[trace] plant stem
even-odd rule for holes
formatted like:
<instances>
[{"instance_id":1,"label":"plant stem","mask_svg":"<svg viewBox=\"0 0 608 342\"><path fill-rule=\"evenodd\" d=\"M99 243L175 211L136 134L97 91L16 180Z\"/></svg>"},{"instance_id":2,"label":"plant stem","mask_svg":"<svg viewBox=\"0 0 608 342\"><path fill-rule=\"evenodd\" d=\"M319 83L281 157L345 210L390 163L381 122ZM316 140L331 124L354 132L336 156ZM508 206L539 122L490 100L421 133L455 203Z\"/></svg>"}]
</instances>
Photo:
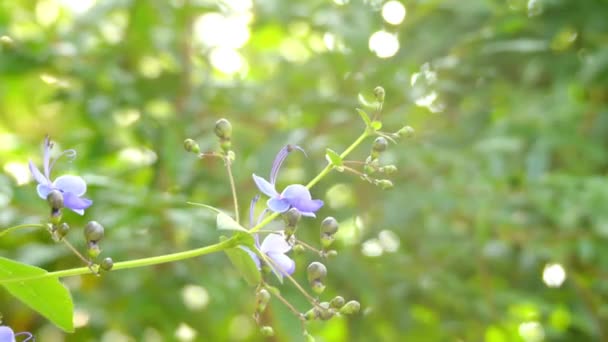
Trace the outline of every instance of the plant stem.
<instances>
[{"instance_id":1,"label":"plant stem","mask_svg":"<svg viewBox=\"0 0 608 342\"><path fill-rule=\"evenodd\" d=\"M46 225L42 224L21 224L23 225L19 225L7 228L0 231L0 238L6 234L19 229L31 227L34 228L41 228L46 229Z\"/></svg>"},{"instance_id":2,"label":"plant stem","mask_svg":"<svg viewBox=\"0 0 608 342\"><path fill-rule=\"evenodd\" d=\"M238 241L233 237L221 242L200 248L176 253L127 261L114 263L112 270L117 270L135 268L173 262L222 251L236 246ZM76 268L52 272L33 276L17 278L0 279L0 284L37 280L47 278L59 278L87 274L92 272L89 267Z\"/></svg>"},{"instance_id":3,"label":"plant stem","mask_svg":"<svg viewBox=\"0 0 608 342\"><path fill-rule=\"evenodd\" d=\"M235 184L234 179L232 172L231 166L232 164L231 160L227 157L224 158L230 183L232 194L234 204L235 216L235 221L240 224L239 215L238 201Z\"/></svg>"},{"instance_id":4,"label":"plant stem","mask_svg":"<svg viewBox=\"0 0 608 342\"><path fill-rule=\"evenodd\" d=\"M366 130L339 156L343 159L346 157L367 138L371 133L367 127ZM333 168L333 164L328 164L321 172L306 185L307 188L310 189L326 176ZM279 216L279 213L273 213L260 222L248 231L252 234L257 232L273 220Z\"/></svg>"}]
</instances>

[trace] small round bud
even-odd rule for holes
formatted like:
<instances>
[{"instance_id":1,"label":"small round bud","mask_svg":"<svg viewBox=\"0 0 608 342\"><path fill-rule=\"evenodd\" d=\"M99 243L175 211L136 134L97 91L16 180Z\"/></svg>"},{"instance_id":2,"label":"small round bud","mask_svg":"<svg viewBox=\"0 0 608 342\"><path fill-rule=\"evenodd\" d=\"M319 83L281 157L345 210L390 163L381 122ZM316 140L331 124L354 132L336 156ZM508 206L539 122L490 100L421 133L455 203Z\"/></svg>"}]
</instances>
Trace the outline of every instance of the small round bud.
<instances>
[{"instance_id":1,"label":"small round bud","mask_svg":"<svg viewBox=\"0 0 608 342\"><path fill-rule=\"evenodd\" d=\"M340 313L343 314L349 315L358 313L360 309L360 304L358 301L352 300L347 303L340 309Z\"/></svg>"},{"instance_id":2,"label":"small round bud","mask_svg":"<svg viewBox=\"0 0 608 342\"><path fill-rule=\"evenodd\" d=\"M108 257L107 257L103 259L99 266L100 266L101 269L105 271L109 271L111 270L113 266L113 262L112 258Z\"/></svg>"},{"instance_id":3,"label":"small round bud","mask_svg":"<svg viewBox=\"0 0 608 342\"><path fill-rule=\"evenodd\" d=\"M330 257L336 257L338 254L339 253L335 250L329 250L325 252L325 257L329 258Z\"/></svg>"},{"instance_id":4,"label":"small round bud","mask_svg":"<svg viewBox=\"0 0 608 342\"><path fill-rule=\"evenodd\" d=\"M184 147L187 152L192 152L197 154L200 153L200 148L198 144L192 139L185 139L184 142Z\"/></svg>"},{"instance_id":5,"label":"small round bud","mask_svg":"<svg viewBox=\"0 0 608 342\"><path fill-rule=\"evenodd\" d=\"M390 189L394 187L394 185L391 180L385 179L379 179L381 180L376 180L375 184L381 188L381 189L386 190Z\"/></svg>"},{"instance_id":6,"label":"small round bud","mask_svg":"<svg viewBox=\"0 0 608 342\"><path fill-rule=\"evenodd\" d=\"M58 190L52 190L52 191L48 193L47 198L48 203L52 210L58 210L64 207L64 201L63 194Z\"/></svg>"},{"instance_id":7,"label":"small round bud","mask_svg":"<svg viewBox=\"0 0 608 342\"><path fill-rule=\"evenodd\" d=\"M326 287L325 287L324 283L320 280L313 280L310 284L313 291L314 292L319 295L323 293Z\"/></svg>"},{"instance_id":8,"label":"small round bud","mask_svg":"<svg viewBox=\"0 0 608 342\"><path fill-rule=\"evenodd\" d=\"M223 140L228 140L231 138L232 134L232 126L230 122L226 119L223 118L216 121L214 131L217 137Z\"/></svg>"},{"instance_id":9,"label":"small round bud","mask_svg":"<svg viewBox=\"0 0 608 342\"><path fill-rule=\"evenodd\" d=\"M327 273L327 269L325 265L319 262L314 261L307 268L307 274L308 280L311 284L316 280L322 280L326 277Z\"/></svg>"},{"instance_id":10,"label":"small round bud","mask_svg":"<svg viewBox=\"0 0 608 342\"><path fill-rule=\"evenodd\" d=\"M306 251L306 249L303 245L299 244L296 244L293 248L294 253L298 254L302 253Z\"/></svg>"},{"instance_id":11,"label":"small round bud","mask_svg":"<svg viewBox=\"0 0 608 342\"><path fill-rule=\"evenodd\" d=\"M387 142L386 138L380 136L375 139L372 146L372 150L375 152L379 153L383 152L387 149L388 145L388 140Z\"/></svg>"},{"instance_id":12,"label":"small round bud","mask_svg":"<svg viewBox=\"0 0 608 342\"><path fill-rule=\"evenodd\" d=\"M228 139L224 140L221 140L220 147L222 150L222 151L226 152L231 150L231 141Z\"/></svg>"},{"instance_id":13,"label":"small round bud","mask_svg":"<svg viewBox=\"0 0 608 342\"><path fill-rule=\"evenodd\" d=\"M384 102L385 96L385 91L383 87L379 86L377 86L374 90L374 95L379 102Z\"/></svg>"},{"instance_id":14,"label":"small round bud","mask_svg":"<svg viewBox=\"0 0 608 342\"><path fill-rule=\"evenodd\" d=\"M333 308L339 309L344 306L345 302L345 299L341 296L335 296L330 302L330 306Z\"/></svg>"},{"instance_id":15,"label":"small round bud","mask_svg":"<svg viewBox=\"0 0 608 342\"><path fill-rule=\"evenodd\" d=\"M271 296L268 290L261 288L256 294L256 309L258 313L260 313L264 312L270 300Z\"/></svg>"},{"instance_id":16,"label":"small round bud","mask_svg":"<svg viewBox=\"0 0 608 342\"><path fill-rule=\"evenodd\" d=\"M376 156L372 158L372 156L368 156L368 157L365 162L364 168L364 172L368 175L370 175L376 172L379 168L379 161ZM374 154L373 152L372 150L372 154Z\"/></svg>"},{"instance_id":17,"label":"small round bud","mask_svg":"<svg viewBox=\"0 0 608 342\"><path fill-rule=\"evenodd\" d=\"M397 167L394 165L387 165L385 166L380 168L380 171L385 173L385 174L389 175L393 174L397 172Z\"/></svg>"},{"instance_id":18,"label":"small round bud","mask_svg":"<svg viewBox=\"0 0 608 342\"><path fill-rule=\"evenodd\" d=\"M292 208L283 214L283 217L285 221L285 222L288 227L295 227L301 218L301 213L298 209L294 208Z\"/></svg>"},{"instance_id":19,"label":"small round bud","mask_svg":"<svg viewBox=\"0 0 608 342\"><path fill-rule=\"evenodd\" d=\"M101 250L99 246L96 242L89 242L88 245L87 252L90 258L95 259L101 252Z\"/></svg>"},{"instance_id":20,"label":"small round bud","mask_svg":"<svg viewBox=\"0 0 608 342\"><path fill-rule=\"evenodd\" d=\"M54 230L57 237L61 239L67 235L70 229L69 225L65 222L60 224L59 225L54 227Z\"/></svg>"},{"instance_id":21,"label":"small round bud","mask_svg":"<svg viewBox=\"0 0 608 342\"><path fill-rule=\"evenodd\" d=\"M85 237L87 242L97 243L98 242L104 237L104 228L102 225L95 221L91 221L86 224L84 231Z\"/></svg>"},{"instance_id":22,"label":"small round bud","mask_svg":"<svg viewBox=\"0 0 608 342\"><path fill-rule=\"evenodd\" d=\"M304 314L304 318L307 320L313 320L317 318L316 311L314 308L309 310Z\"/></svg>"},{"instance_id":23,"label":"small round bud","mask_svg":"<svg viewBox=\"0 0 608 342\"><path fill-rule=\"evenodd\" d=\"M400 129L397 133L398 136L401 137L410 138L414 136L415 132L415 130L410 126L404 126L404 127Z\"/></svg>"},{"instance_id":24,"label":"small round bud","mask_svg":"<svg viewBox=\"0 0 608 342\"><path fill-rule=\"evenodd\" d=\"M263 336L270 337L274 336L274 331L272 327L268 326L264 326L260 328L260 332Z\"/></svg>"},{"instance_id":25,"label":"small round bud","mask_svg":"<svg viewBox=\"0 0 608 342\"><path fill-rule=\"evenodd\" d=\"M335 314L335 311L330 307L330 303L326 302L321 302L318 307L315 307L316 313L318 318L322 320L328 320L332 318Z\"/></svg>"},{"instance_id":26,"label":"small round bud","mask_svg":"<svg viewBox=\"0 0 608 342\"><path fill-rule=\"evenodd\" d=\"M335 218L330 216L331 217L327 217L321 222L321 226L320 229L322 234L327 234L332 235L336 233L338 231L339 225L336 219Z\"/></svg>"}]
</instances>

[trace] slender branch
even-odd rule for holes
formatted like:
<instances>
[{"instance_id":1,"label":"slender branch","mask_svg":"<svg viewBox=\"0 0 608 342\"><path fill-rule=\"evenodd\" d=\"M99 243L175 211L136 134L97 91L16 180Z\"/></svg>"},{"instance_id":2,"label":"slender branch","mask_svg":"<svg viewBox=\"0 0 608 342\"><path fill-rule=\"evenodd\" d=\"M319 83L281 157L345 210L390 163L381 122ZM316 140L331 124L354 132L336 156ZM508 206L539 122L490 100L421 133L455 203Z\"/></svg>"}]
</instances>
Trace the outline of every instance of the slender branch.
<instances>
[{"instance_id":1,"label":"slender branch","mask_svg":"<svg viewBox=\"0 0 608 342\"><path fill-rule=\"evenodd\" d=\"M118 262L114 264L112 270L117 270L135 268L160 264L178 261L196 257L221 251L234 247L238 243L237 238L233 237L224 241L211 245L196 249L181 252L158 256L138 259L128 261ZM87 267L76 268L52 272L47 273L34 276L16 278L0 279L0 284L29 281L48 278L59 278L87 274L92 271Z\"/></svg>"},{"instance_id":2,"label":"slender branch","mask_svg":"<svg viewBox=\"0 0 608 342\"><path fill-rule=\"evenodd\" d=\"M0 238L5 235L11 232L19 229L31 227L32 228L41 228L45 229L47 228L46 225L42 224L21 224L23 225L19 225L7 228L0 231Z\"/></svg>"},{"instance_id":3,"label":"slender branch","mask_svg":"<svg viewBox=\"0 0 608 342\"><path fill-rule=\"evenodd\" d=\"M232 172L232 164L231 160L227 157L224 158L224 159L230 183L233 200L235 213L235 221L240 224L239 215L238 199L236 191L236 188L233 175Z\"/></svg>"}]
</instances>

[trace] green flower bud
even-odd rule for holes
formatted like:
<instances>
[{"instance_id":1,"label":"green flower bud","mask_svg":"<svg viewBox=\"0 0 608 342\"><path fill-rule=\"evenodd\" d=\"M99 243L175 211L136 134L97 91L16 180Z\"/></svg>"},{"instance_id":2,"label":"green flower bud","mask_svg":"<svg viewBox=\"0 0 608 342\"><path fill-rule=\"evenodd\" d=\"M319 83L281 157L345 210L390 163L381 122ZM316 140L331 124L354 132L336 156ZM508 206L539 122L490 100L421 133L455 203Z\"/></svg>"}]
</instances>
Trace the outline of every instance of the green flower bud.
<instances>
[{"instance_id":1,"label":"green flower bud","mask_svg":"<svg viewBox=\"0 0 608 342\"><path fill-rule=\"evenodd\" d=\"M388 175L395 174L393 173L397 172L397 167L394 165L387 165L385 166L380 168L380 172L382 172Z\"/></svg>"},{"instance_id":2,"label":"green flower bud","mask_svg":"<svg viewBox=\"0 0 608 342\"><path fill-rule=\"evenodd\" d=\"M301 218L301 212L295 208L291 208L286 212L283 215L285 222L288 227L296 227L297 224Z\"/></svg>"},{"instance_id":3,"label":"green flower bud","mask_svg":"<svg viewBox=\"0 0 608 342\"><path fill-rule=\"evenodd\" d=\"M184 142L184 147L187 152L192 152L197 154L200 153L200 148L198 144L192 139L185 139Z\"/></svg>"},{"instance_id":4,"label":"green flower bud","mask_svg":"<svg viewBox=\"0 0 608 342\"><path fill-rule=\"evenodd\" d=\"M379 86L377 86L374 90L374 95L379 102L384 102L385 96L385 91L383 87Z\"/></svg>"},{"instance_id":5,"label":"green flower bud","mask_svg":"<svg viewBox=\"0 0 608 342\"><path fill-rule=\"evenodd\" d=\"M311 283L316 280L322 280L326 277L327 273L327 269L325 265L319 262L311 262L307 268L307 273L308 281Z\"/></svg>"},{"instance_id":6,"label":"green flower bud","mask_svg":"<svg viewBox=\"0 0 608 342\"><path fill-rule=\"evenodd\" d=\"M335 239L334 235L323 233L321 236L320 241L323 248L324 249L326 249L332 245L335 240Z\"/></svg>"},{"instance_id":7,"label":"green flower bud","mask_svg":"<svg viewBox=\"0 0 608 342\"><path fill-rule=\"evenodd\" d=\"M314 308L309 310L304 314L304 318L307 320L313 320L317 318L316 312Z\"/></svg>"},{"instance_id":8,"label":"green flower bud","mask_svg":"<svg viewBox=\"0 0 608 342\"><path fill-rule=\"evenodd\" d=\"M91 221L86 224L84 231L84 234L87 242L97 243L98 242L104 237L104 228L102 225L95 221Z\"/></svg>"},{"instance_id":9,"label":"green flower bud","mask_svg":"<svg viewBox=\"0 0 608 342\"><path fill-rule=\"evenodd\" d=\"M262 288L256 292L256 309L258 313L260 313L264 312L270 300L271 296L269 292L269 291L264 288Z\"/></svg>"},{"instance_id":10,"label":"green flower bud","mask_svg":"<svg viewBox=\"0 0 608 342\"><path fill-rule=\"evenodd\" d=\"M100 264L100 268L105 271L109 271L111 270L113 266L113 262L112 258L108 257L105 257Z\"/></svg>"},{"instance_id":11,"label":"green flower bud","mask_svg":"<svg viewBox=\"0 0 608 342\"><path fill-rule=\"evenodd\" d=\"M47 196L47 201L49 205L53 211L56 211L64 207L64 201L63 196L61 192L57 190L52 190Z\"/></svg>"},{"instance_id":12,"label":"green flower bud","mask_svg":"<svg viewBox=\"0 0 608 342\"><path fill-rule=\"evenodd\" d=\"M415 130L410 126L405 126L399 130L396 134L400 137L410 138L414 136L415 132Z\"/></svg>"},{"instance_id":13,"label":"green flower bud","mask_svg":"<svg viewBox=\"0 0 608 342\"><path fill-rule=\"evenodd\" d=\"M260 332L263 336L270 337L274 336L274 331L272 327L268 326L264 326L260 328Z\"/></svg>"},{"instance_id":14,"label":"green flower bud","mask_svg":"<svg viewBox=\"0 0 608 342\"><path fill-rule=\"evenodd\" d=\"M325 287L324 283L320 280L313 280L310 284L313 291L314 292L319 295L323 293L326 287Z\"/></svg>"},{"instance_id":15,"label":"green flower bud","mask_svg":"<svg viewBox=\"0 0 608 342\"><path fill-rule=\"evenodd\" d=\"M330 303L326 302L321 302L318 307L315 307L316 313L318 318L322 320L328 320L332 318L335 314L335 311L330 307Z\"/></svg>"},{"instance_id":16,"label":"green flower bud","mask_svg":"<svg viewBox=\"0 0 608 342\"><path fill-rule=\"evenodd\" d=\"M220 144L220 148L226 153L229 153L227 152L231 151L231 141L229 140L221 140Z\"/></svg>"},{"instance_id":17,"label":"green flower bud","mask_svg":"<svg viewBox=\"0 0 608 342\"><path fill-rule=\"evenodd\" d=\"M320 229L322 234L328 234L332 235L338 232L339 224L335 218L330 216L331 217L327 217L321 222L321 226Z\"/></svg>"},{"instance_id":18,"label":"green flower bud","mask_svg":"<svg viewBox=\"0 0 608 342\"><path fill-rule=\"evenodd\" d=\"M338 254L339 253L335 250L329 250L325 252L325 257L329 258L330 257L336 257Z\"/></svg>"},{"instance_id":19,"label":"green flower bud","mask_svg":"<svg viewBox=\"0 0 608 342\"><path fill-rule=\"evenodd\" d=\"M303 245L299 244L296 244L293 248L294 253L298 254L302 253L306 251L306 249Z\"/></svg>"},{"instance_id":20,"label":"green flower bud","mask_svg":"<svg viewBox=\"0 0 608 342\"><path fill-rule=\"evenodd\" d=\"M333 308L339 309L344 306L345 302L345 299L341 296L335 296L330 302L330 306Z\"/></svg>"},{"instance_id":21,"label":"green flower bud","mask_svg":"<svg viewBox=\"0 0 608 342\"><path fill-rule=\"evenodd\" d=\"M386 190L390 189L394 187L394 185L391 180L385 179L375 180L375 184L381 188L381 189Z\"/></svg>"},{"instance_id":22,"label":"green flower bud","mask_svg":"<svg viewBox=\"0 0 608 342\"><path fill-rule=\"evenodd\" d=\"M95 259L101 252L101 250L99 246L96 242L89 242L88 245L87 252L90 258Z\"/></svg>"},{"instance_id":23,"label":"green flower bud","mask_svg":"<svg viewBox=\"0 0 608 342\"><path fill-rule=\"evenodd\" d=\"M54 228L55 233L58 238L60 239L66 236L68 233L70 229L69 225L68 224L64 222Z\"/></svg>"},{"instance_id":24,"label":"green flower bud","mask_svg":"<svg viewBox=\"0 0 608 342\"><path fill-rule=\"evenodd\" d=\"M380 136L375 139L372 146L372 151L375 152L379 153L383 152L387 149L388 145L388 141L384 137Z\"/></svg>"},{"instance_id":25,"label":"green flower bud","mask_svg":"<svg viewBox=\"0 0 608 342\"><path fill-rule=\"evenodd\" d=\"M352 300L347 303L340 309L340 313L342 314L349 315L358 313L360 309L360 304L358 301Z\"/></svg>"},{"instance_id":26,"label":"green flower bud","mask_svg":"<svg viewBox=\"0 0 608 342\"><path fill-rule=\"evenodd\" d=\"M365 162L364 168L364 172L369 175L373 174L374 173L378 170L379 166L379 161L377 158L377 156L373 157L369 155ZM374 154L373 152L372 150L372 154Z\"/></svg>"},{"instance_id":27,"label":"green flower bud","mask_svg":"<svg viewBox=\"0 0 608 342\"><path fill-rule=\"evenodd\" d=\"M216 121L214 131L217 137L221 139L222 140L230 140L232 135L232 126L230 122L226 119L223 118Z\"/></svg>"}]
</instances>

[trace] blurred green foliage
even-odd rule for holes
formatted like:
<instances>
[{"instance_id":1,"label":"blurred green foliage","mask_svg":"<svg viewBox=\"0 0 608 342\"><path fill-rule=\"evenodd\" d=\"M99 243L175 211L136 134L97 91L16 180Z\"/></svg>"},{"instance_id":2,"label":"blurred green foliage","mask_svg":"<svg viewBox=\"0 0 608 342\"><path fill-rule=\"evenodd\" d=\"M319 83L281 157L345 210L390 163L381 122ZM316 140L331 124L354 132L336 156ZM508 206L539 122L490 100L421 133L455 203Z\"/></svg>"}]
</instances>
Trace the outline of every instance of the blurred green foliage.
<instances>
[{"instance_id":1,"label":"blurred green foliage","mask_svg":"<svg viewBox=\"0 0 608 342\"><path fill-rule=\"evenodd\" d=\"M358 92L371 99L374 86L381 85L387 90L383 118L388 131L410 124L417 130L416 138L390 146L383 160L398 165L394 189L386 192L349 175L334 173L313 189L313 195L327 201L319 216L332 215L340 220L339 255L328 262L327 297L336 294L362 302L362 315L309 325L311 333L324 341L596 341L608 339L608 179L608 4L601 0L534 0L402 1L407 13L402 23L391 24L383 19L383 0L288 1L122 0L18 0L0 2L0 227L44 220L48 207L38 198L26 165L30 158L40 165L39 146L47 133L63 148L75 148L79 156L74 162L57 164L56 175L69 171L82 175L89 183L88 195L95 202L83 218L67 212L75 245L82 247L79 229L92 218L106 226L103 254L119 261L194 248L218 241L211 213L185 203L194 201L230 209L232 200L222 163L197 159L183 151L182 141L190 136L206 150L217 148L212 125L219 116L229 118L234 125L235 173L243 217L255 190L250 173L266 174L277 151L286 143L300 143L309 155L290 158L279 182L306 182L325 166L325 148L341 152L364 127L356 111ZM2 290L0 308L5 322L18 331L31 330L40 341L176 341L190 326L197 341L262 340L250 317L254 307L254 291L239 277L225 256L218 254L178 263L111 273L103 277L66 277L76 308L77 333L67 336ZM79 260L41 231L11 233L0 240L0 255L51 270L80 266ZM281 341L303 340L298 320L276 300L267 318ZM311 241L318 239L318 221L309 220L299 231ZM287 284L281 290L302 311L307 303ZM313 257L297 256L297 279L305 283L304 267ZM370 37L379 30L384 44L370 52ZM368 154L371 142L354 155L360 161ZM565 281L559 287L560 269L565 271Z\"/></svg>"}]
</instances>

